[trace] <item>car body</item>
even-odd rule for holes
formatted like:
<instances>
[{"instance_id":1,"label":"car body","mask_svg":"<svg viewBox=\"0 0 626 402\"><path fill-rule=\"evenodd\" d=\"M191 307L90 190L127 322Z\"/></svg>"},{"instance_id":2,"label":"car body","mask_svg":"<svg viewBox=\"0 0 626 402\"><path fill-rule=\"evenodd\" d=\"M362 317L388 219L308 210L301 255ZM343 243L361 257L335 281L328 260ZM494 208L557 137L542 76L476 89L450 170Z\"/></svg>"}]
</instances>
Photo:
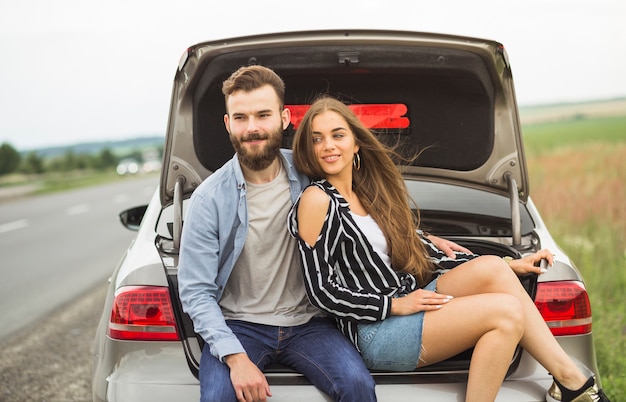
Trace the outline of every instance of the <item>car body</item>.
<instances>
[{"instance_id":1,"label":"car body","mask_svg":"<svg viewBox=\"0 0 626 402\"><path fill-rule=\"evenodd\" d=\"M178 301L177 269L180 238L187 202L196 187L235 153L223 125L224 101L220 83L241 65L260 64L274 69L286 82L286 104L292 111L292 124L285 132L283 146L288 148L295 129L308 105L317 94L328 93L350 103L383 142L396 146L408 156L420 154L411 164L400 166L412 197L419 207L422 228L466 246L477 253L516 257L548 247L555 254L556 262L545 275L520 278L562 347L589 373L598 376L591 326L591 311L583 279L574 264L553 240L529 194L529 182L511 70L504 47L496 41L448 35L400 31L366 30L326 30L269 34L227 39L197 44L184 52L175 75L160 184L149 204L120 213L124 226L139 232L114 271L95 339L93 363L93 401L135 401L198 400L199 394L198 369L202 344ZM403 401L419 396L421 400L458 401L465 391L471 350L448 360L422 369L401 373L373 372L379 401ZM543 401L552 376L519 347L497 398L501 401ZM271 367L266 373L272 388L272 401L315 401L330 400L299 374L285 367Z\"/></svg>"}]
</instances>

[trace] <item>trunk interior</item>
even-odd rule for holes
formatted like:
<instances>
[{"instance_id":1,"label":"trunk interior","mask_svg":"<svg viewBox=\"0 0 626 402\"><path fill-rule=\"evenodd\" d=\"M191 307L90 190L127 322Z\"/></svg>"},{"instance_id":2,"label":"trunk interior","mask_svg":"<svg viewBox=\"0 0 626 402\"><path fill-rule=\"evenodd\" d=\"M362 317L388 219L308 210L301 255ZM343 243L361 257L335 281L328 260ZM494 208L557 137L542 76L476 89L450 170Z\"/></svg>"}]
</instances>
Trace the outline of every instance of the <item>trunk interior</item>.
<instances>
[{"instance_id":1,"label":"trunk interior","mask_svg":"<svg viewBox=\"0 0 626 402\"><path fill-rule=\"evenodd\" d=\"M171 291L171 298L173 302L180 333L183 340L190 370L197 378L201 352L204 342L194 331L191 319L182 310L178 295L177 268L177 255L171 253L171 240L166 238L158 238L157 243L165 264ZM417 380L416 376L423 374L441 373L465 375L468 371L472 350L470 349L451 358L411 372L394 373L386 372L372 372L378 383L412 383ZM520 253L511 247L489 241L448 238L468 248L477 254L486 254L502 256L520 257ZM307 379L287 366L274 365L265 369L270 384L297 384L308 383ZM520 277L521 282L533 300L536 293L537 275L531 274ZM515 370L521 357L521 348L518 347L511 362L507 376Z\"/></svg>"}]
</instances>

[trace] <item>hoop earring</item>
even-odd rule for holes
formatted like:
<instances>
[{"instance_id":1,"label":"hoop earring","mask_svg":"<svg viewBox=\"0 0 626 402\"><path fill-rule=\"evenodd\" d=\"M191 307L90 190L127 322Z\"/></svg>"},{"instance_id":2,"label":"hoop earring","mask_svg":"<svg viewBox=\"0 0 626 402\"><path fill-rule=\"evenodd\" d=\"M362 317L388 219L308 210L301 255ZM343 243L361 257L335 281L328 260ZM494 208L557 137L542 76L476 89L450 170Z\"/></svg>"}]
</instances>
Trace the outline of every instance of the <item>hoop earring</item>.
<instances>
[{"instance_id":1,"label":"hoop earring","mask_svg":"<svg viewBox=\"0 0 626 402\"><path fill-rule=\"evenodd\" d=\"M353 161L353 166L357 171L360 170L361 166L361 159L359 154L358 152L354 154Z\"/></svg>"}]
</instances>

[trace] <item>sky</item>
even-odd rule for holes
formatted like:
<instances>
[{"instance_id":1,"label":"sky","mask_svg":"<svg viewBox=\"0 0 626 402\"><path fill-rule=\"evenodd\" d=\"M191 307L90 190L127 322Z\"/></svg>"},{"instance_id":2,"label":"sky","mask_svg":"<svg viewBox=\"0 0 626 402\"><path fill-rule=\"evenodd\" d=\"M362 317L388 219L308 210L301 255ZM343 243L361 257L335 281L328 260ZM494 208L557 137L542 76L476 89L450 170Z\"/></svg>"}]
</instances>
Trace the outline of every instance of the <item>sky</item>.
<instances>
[{"instance_id":1,"label":"sky","mask_svg":"<svg viewBox=\"0 0 626 402\"><path fill-rule=\"evenodd\" d=\"M511 63L519 106L607 99L626 96L626 0L479 0L475 1L457 0L317 0L313 1L243 0L110 0L105 2L90 0L0 0L0 144L6 142L21 151L82 142L113 140L165 134L173 79L181 55L188 46L204 41L258 33L316 29L379 28L455 34L497 40L506 47Z\"/></svg>"}]
</instances>

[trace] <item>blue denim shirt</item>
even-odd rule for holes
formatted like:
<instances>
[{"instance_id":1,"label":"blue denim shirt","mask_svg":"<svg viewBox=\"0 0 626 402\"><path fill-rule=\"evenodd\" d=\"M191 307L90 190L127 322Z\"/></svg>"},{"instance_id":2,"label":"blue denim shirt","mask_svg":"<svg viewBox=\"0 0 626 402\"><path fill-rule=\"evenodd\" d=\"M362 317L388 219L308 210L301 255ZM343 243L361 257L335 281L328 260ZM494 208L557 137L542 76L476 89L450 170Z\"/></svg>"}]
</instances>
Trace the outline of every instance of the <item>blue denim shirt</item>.
<instances>
[{"instance_id":1,"label":"blue denim shirt","mask_svg":"<svg viewBox=\"0 0 626 402\"><path fill-rule=\"evenodd\" d=\"M195 190L191 197L184 221L179 258L179 293L184 311L189 314L194 324L194 329L204 339L212 354L221 361L225 355L245 352L240 342L228 327L218 304L227 281L240 254L247 236L248 218L246 195L246 183L236 155L212 174ZM281 150L282 160L289 179L292 202L296 201L301 191L308 185L309 181L305 175L298 173L293 165L291 150Z\"/></svg>"}]
</instances>

